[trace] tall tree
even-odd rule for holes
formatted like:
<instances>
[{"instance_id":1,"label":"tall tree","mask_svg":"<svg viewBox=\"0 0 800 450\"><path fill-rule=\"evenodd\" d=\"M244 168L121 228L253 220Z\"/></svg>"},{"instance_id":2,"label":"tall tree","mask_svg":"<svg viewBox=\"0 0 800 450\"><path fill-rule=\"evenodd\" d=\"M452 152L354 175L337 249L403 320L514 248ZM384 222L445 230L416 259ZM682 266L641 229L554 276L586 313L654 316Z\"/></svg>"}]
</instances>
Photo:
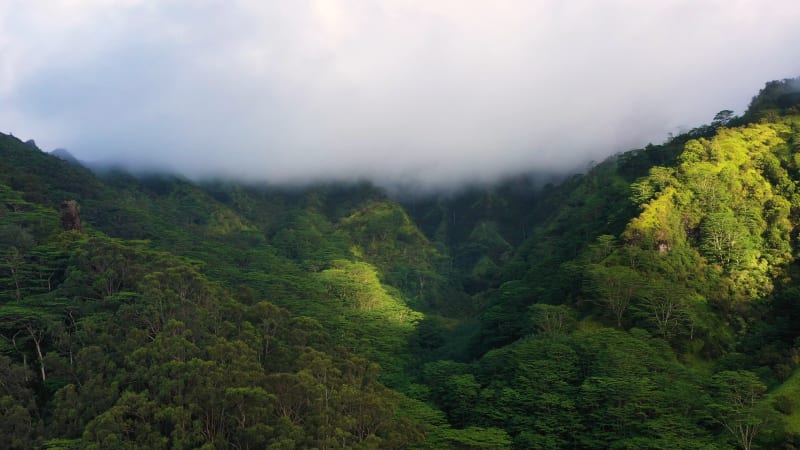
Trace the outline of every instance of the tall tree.
<instances>
[{"instance_id":1,"label":"tall tree","mask_svg":"<svg viewBox=\"0 0 800 450\"><path fill-rule=\"evenodd\" d=\"M713 386L716 390L715 403L711 406L714 412L714 417L730 434L738 445L744 450L749 450L753 448L753 440L763 428L766 422L765 413L767 409L763 408L762 400L766 391L766 386L752 372L739 370L741 371L726 371L716 374L713 379Z\"/></svg>"}]
</instances>

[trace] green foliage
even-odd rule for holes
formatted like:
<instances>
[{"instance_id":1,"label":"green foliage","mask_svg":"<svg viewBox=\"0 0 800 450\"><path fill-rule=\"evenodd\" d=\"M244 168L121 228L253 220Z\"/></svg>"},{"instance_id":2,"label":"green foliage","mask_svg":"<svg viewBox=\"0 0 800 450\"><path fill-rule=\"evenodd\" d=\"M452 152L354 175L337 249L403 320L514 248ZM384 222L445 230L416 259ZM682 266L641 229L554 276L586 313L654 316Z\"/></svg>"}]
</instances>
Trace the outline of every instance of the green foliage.
<instances>
[{"instance_id":1,"label":"green foliage","mask_svg":"<svg viewBox=\"0 0 800 450\"><path fill-rule=\"evenodd\" d=\"M701 224L702 237L700 247L710 260L717 262L727 269L751 265L756 244L748 229L729 209L723 212L708 214Z\"/></svg>"},{"instance_id":2,"label":"green foliage","mask_svg":"<svg viewBox=\"0 0 800 450\"><path fill-rule=\"evenodd\" d=\"M616 155L580 174L540 188L526 176L443 195L394 200L369 183L312 185L297 189L217 183L201 185L168 174L138 178L113 170L99 177L8 136L0 135L0 430L7 448L731 448L788 448L800 442L796 404L800 314L795 234L800 206L796 80L769 83L741 119L724 109L710 123L663 143ZM62 231L57 205L67 199L80 201L85 231Z\"/></svg>"},{"instance_id":3,"label":"green foliage","mask_svg":"<svg viewBox=\"0 0 800 450\"><path fill-rule=\"evenodd\" d=\"M565 334L575 330L575 312L565 305L557 305L535 304L530 307L530 321L534 332L545 334Z\"/></svg>"},{"instance_id":4,"label":"green foliage","mask_svg":"<svg viewBox=\"0 0 800 450\"><path fill-rule=\"evenodd\" d=\"M592 291L596 293L598 302L606 308L614 319L617 327L621 328L626 313L633 300L640 296L645 285L645 281L639 272L626 266L616 266L608 267L601 265L592 265L587 269Z\"/></svg>"},{"instance_id":5,"label":"green foliage","mask_svg":"<svg viewBox=\"0 0 800 450\"><path fill-rule=\"evenodd\" d=\"M278 255L245 219L211 199L188 183L166 179L142 189L129 179L118 204L99 195L86 207L92 225L128 233L110 222L121 216L94 212L97 207L117 208L153 241L121 240L90 229L87 233L59 233L58 212L44 204L32 203L2 184L5 203L14 207L0 218L3 258L3 295L0 299L0 331L5 355L0 362L3 382L0 405L9 448L31 448L41 444L51 448L243 448L287 447L404 448L423 438L413 420L394 418L401 396L378 383L379 367L339 345L317 321L296 315L259 299L283 292L287 283L303 295L327 297L326 287L357 293L342 308L317 306L320 319L336 311L353 310L352 317L373 325L341 343L360 353L385 362L398 375L404 363L391 367L406 347L393 339L410 335L420 315L407 307L392 288L382 284L374 267L365 262L336 261L347 255L345 244L333 252L311 249L306 266L328 266L327 272L310 273ZM395 321L403 333L383 335L378 319ZM333 237L334 227L311 214L325 238ZM329 325L330 331L348 332L349 322ZM208 275L224 277L234 273L230 267L245 269L234 277L212 280ZM290 303L298 295L291 293L280 300ZM239 291L252 307L233 297ZM242 289L249 280L257 291ZM227 245L247 251L225 251ZM271 278L255 276L275 271Z\"/></svg>"},{"instance_id":6,"label":"green foliage","mask_svg":"<svg viewBox=\"0 0 800 450\"><path fill-rule=\"evenodd\" d=\"M798 94L798 78L778 80L768 82L764 88L752 100L745 115L749 120L764 119L778 116L781 111L791 112L793 107L796 107L800 101Z\"/></svg>"},{"instance_id":7,"label":"green foliage","mask_svg":"<svg viewBox=\"0 0 800 450\"><path fill-rule=\"evenodd\" d=\"M764 426L766 421L765 413L758 409L765 409L760 402L767 388L753 373L745 371L725 371L714 375L713 384L716 389L715 403L711 405L713 417L724 426L738 446L746 450L752 449L755 438Z\"/></svg>"}]
</instances>

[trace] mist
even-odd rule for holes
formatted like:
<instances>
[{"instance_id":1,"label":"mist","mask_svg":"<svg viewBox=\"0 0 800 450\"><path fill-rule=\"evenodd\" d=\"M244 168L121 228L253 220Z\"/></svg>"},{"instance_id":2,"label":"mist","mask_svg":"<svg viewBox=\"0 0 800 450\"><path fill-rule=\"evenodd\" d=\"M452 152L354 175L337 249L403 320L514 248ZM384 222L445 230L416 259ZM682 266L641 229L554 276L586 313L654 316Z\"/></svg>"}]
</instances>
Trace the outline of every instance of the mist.
<instances>
[{"instance_id":1,"label":"mist","mask_svg":"<svg viewBox=\"0 0 800 450\"><path fill-rule=\"evenodd\" d=\"M274 183L366 178L380 185L452 186L469 181L483 182L525 171L554 172L572 170L620 151L664 141L667 135L708 123L722 108L741 113L766 81L799 76L800 1L715 0L646 2L630 0L522 1L257 1L172 1L168 2L85 0L34 2L11 0L0 5L0 130L36 142L42 149L65 148L82 161L122 164L134 170L172 171L194 178L218 177Z\"/></svg>"}]
</instances>

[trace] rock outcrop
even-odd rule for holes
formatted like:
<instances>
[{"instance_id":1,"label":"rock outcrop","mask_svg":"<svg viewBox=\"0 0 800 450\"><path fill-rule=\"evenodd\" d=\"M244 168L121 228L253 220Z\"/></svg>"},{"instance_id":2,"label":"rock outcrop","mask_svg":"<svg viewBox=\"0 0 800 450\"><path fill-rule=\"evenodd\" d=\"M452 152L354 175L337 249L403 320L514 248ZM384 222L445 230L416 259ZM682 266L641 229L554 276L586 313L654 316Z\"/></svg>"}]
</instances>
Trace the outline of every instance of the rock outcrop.
<instances>
[{"instance_id":1,"label":"rock outcrop","mask_svg":"<svg viewBox=\"0 0 800 450\"><path fill-rule=\"evenodd\" d=\"M65 231L76 230L81 232L82 228L80 217L80 206L77 201L73 200L62 201L60 206L61 214L61 219L62 225Z\"/></svg>"}]
</instances>

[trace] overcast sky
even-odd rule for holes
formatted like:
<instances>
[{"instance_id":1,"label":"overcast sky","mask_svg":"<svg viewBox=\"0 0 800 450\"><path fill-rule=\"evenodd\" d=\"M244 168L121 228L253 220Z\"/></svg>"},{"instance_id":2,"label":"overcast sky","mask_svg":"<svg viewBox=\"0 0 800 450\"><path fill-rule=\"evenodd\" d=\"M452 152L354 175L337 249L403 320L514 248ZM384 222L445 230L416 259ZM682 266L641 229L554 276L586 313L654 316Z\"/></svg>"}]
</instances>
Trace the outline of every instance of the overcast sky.
<instances>
[{"instance_id":1,"label":"overcast sky","mask_svg":"<svg viewBox=\"0 0 800 450\"><path fill-rule=\"evenodd\" d=\"M0 0L0 131L35 140L44 151L63 146L80 159L124 162L133 166L176 170L190 176L216 175L279 182L368 175L380 183L417 181L430 185L493 177L526 169L569 169L623 150L663 141L668 133L707 123L721 108L741 112L766 81L800 75L800 0L538 0L518 1L426 0L278 1L254 0Z\"/></svg>"}]
</instances>

